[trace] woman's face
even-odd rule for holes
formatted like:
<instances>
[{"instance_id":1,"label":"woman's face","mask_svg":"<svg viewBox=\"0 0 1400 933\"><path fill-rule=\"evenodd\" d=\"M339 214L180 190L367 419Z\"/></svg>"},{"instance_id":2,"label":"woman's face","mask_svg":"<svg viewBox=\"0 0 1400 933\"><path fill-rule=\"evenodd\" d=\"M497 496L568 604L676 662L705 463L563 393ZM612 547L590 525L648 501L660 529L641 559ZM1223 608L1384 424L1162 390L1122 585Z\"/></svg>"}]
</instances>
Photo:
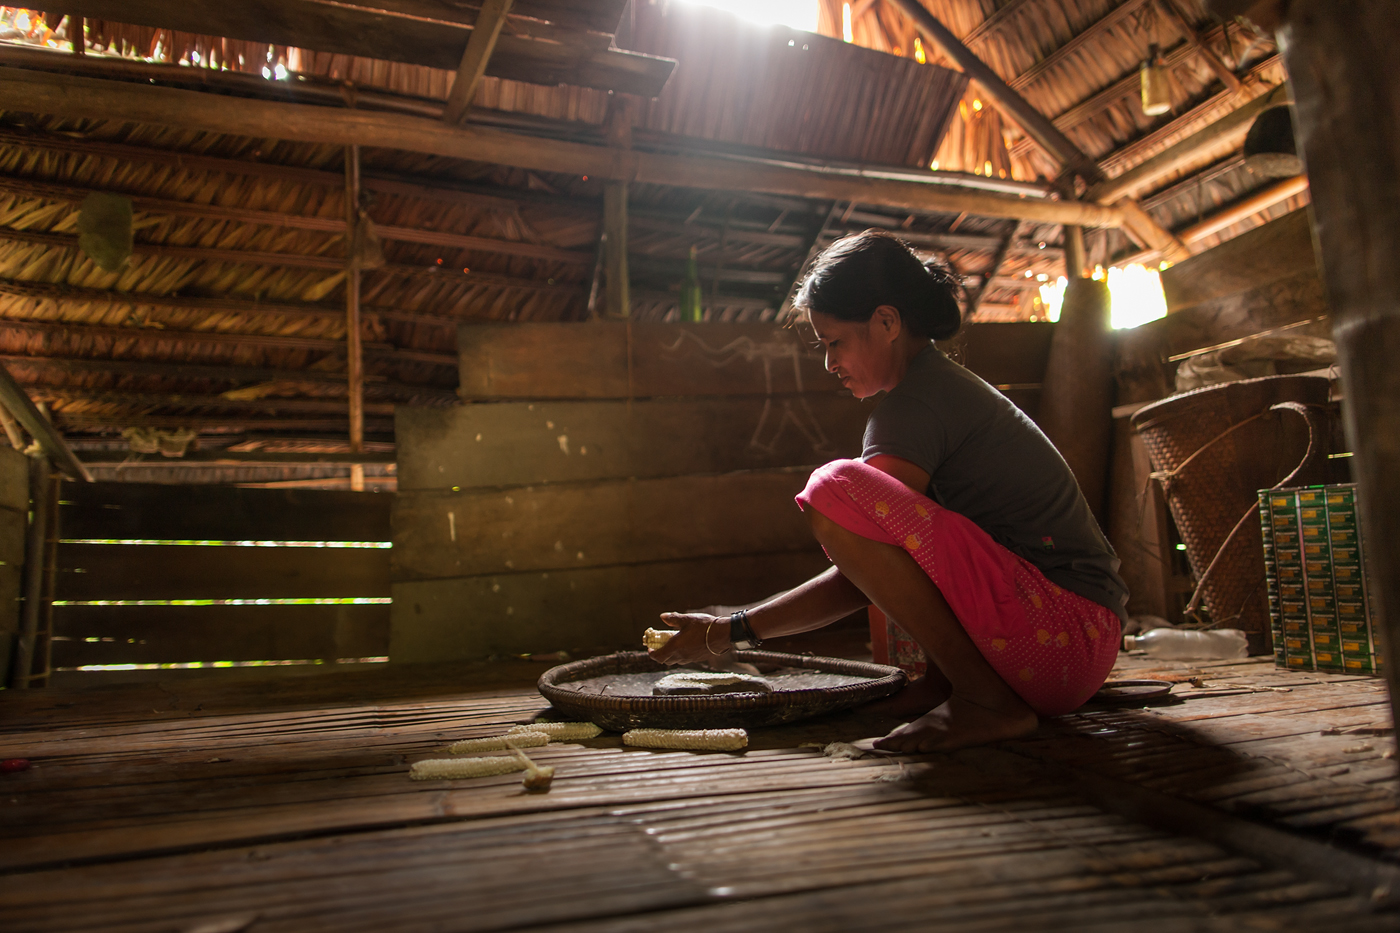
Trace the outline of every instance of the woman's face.
<instances>
[{"instance_id":1,"label":"woman's face","mask_svg":"<svg viewBox=\"0 0 1400 933\"><path fill-rule=\"evenodd\" d=\"M893 388L903 376L902 355L897 351L901 329L897 312L887 314L883 305L867 322L848 321L810 310L807 316L826 355L826 366L856 398L863 399Z\"/></svg>"}]
</instances>

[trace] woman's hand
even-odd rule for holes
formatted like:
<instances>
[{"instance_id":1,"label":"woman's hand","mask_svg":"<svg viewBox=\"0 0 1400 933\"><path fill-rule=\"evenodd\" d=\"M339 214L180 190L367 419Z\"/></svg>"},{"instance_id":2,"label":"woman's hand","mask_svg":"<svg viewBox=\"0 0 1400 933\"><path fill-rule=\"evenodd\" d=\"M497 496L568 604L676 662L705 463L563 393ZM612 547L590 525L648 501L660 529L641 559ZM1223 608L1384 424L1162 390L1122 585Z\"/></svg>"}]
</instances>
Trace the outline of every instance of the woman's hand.
<instances>
[{"instance_id":1,"label":"woman's hand","mask_svg":"<svg viewBox=\"0 0 1400 933\"><path fill-rule=\"evenodd\" d=\"M686 613L661 613L661 620L678 631L667 643L648 654L655 660L668 665L711 661L732 651L729 632L730 622L727 616L722 617L706 612L690 612Z\"/></svg>"}]
</instances>

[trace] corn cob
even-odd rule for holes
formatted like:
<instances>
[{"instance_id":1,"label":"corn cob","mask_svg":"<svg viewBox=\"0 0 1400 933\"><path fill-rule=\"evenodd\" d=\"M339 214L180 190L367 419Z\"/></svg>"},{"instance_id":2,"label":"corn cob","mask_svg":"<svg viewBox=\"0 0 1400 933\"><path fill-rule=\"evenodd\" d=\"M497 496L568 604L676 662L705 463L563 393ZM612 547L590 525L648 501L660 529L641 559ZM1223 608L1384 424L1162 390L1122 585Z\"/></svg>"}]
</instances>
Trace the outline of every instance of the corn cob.
<instances>
[{"instance_id":1,"label":"corn cob","mask_svg":"<svg viewBox=\"0 0 1400 933\"><path fill-rule=\"evenodd\" d=\"M547 791L551 785L555 770L554 766L538 765L530 759L519 749L512 749L514 756L524 764L526 773L521 783L525 789L531 791Z\"/></svg>"},{"instance_id":2,"label":"corn cob","mask_svg":"<svg viewBox=\"0 0 1400 933\"><path fill-rule=\"evenodd\" d=\"M532 730L515 732L504 735L462 740L448 746L447 751L452 754L469 754L481 752L506 750L517 747L535 747L547 745L551 736L542 732Z\"/></svg>"},{"instance_id":3,"label":"corn cob","mask_svg":"<svg viewBox=\"0 0 1400 933\"><path fill-rule=\"evenodd\" d=\"M598 726L590 722L537 722L532 724L515 726L508 730L507 736L524 733L543 733L549 736L549 741L567 741L592 738L604 731Z\"/></svg>"},{"instance_id":4,"label":"corn cob","mask_svg":"<svg viewBox=\"0 0 1400 933\"><path fill-rule=\"evenodd\" d=\"M624 745L653 748L688 750L705 750L730 751L746 748L748 739L746 731L741 729L690 730L636 729L625 733L623 737Z\"/></svg>"},{"instance_id":5,"label":"corn cob","mask_svg":"<svg viewBox=\"0 0 1400 933\"><path fill-rule=\"evenodd\" d=\"M526 770L527 765L513 756L494 756L490 757L447 759L428 759L414 763L411 767L410 778L414 780L445 780L499 775Z\"/></svg>"},{"instance_id":6,"label":"corn cob","mask_svg":"<svg viewBox=\"0 0 1400 933\"><path fill-rule=\"evenodd\" d=\"M727 693L769 693L773 690L771 683L762 677L741 673L690 671L681 671L661 677L653 686L653 695L663 696L674 695L705 695Z\"/></svg>"},{"instance_id":7,"label":"corn cob","mask_svg":"<svg viewBox=\"0 0 1400 933\"><path fill-rule=\"evenodd\" d=\"M645 631L643 637L644 648L649 651L654 651L665 645L678 631L669 629L660 630L648 627Z\"/></svg>"}]
</instances>

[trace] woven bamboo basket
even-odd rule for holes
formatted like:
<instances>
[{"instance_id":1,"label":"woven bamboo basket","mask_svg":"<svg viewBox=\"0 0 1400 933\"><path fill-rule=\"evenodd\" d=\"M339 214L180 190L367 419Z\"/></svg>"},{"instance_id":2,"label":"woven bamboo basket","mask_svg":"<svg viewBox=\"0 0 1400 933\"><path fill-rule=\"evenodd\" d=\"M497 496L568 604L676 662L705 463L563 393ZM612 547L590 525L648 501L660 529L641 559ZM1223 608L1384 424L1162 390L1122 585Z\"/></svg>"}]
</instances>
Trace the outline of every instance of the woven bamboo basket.
<instances>
[{"instance_id":1,"label":"woven bamboo basket","mask_svg":"<svg viewBox=\"0 0 1400 933\"><path fill-rule=\"evenodd\" d=\"M1262 539L1258 520L1240 522L1258 503L1258 489L1272 487L1295 471L1306 457L1310 462L1290 481L1297 486L1325 482L1324 466L1328 431L1320 431L1310 455L1308 422L1291 412L1270 410L1276 404L1295 401L1322 413L1328 404L1329 379L1316 376L1274 376L1210 386L1173 396L1139 409L1131 421L1144 440L1155 471L1185 546L1187 557L1198 582L1213 562L1217 564L1201 585L1201 600L1215 626L1239 628L1248 634L1252 653L1271 651Z\"/></svg>"}]
</instances>

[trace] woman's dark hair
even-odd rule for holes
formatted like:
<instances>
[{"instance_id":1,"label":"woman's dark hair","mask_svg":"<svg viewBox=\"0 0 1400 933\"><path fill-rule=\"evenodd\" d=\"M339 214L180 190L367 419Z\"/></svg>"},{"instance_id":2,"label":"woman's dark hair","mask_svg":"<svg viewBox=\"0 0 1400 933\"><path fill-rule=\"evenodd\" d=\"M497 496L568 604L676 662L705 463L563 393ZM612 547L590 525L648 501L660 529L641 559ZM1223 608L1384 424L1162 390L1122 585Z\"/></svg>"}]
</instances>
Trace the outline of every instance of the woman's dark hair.
<instances>
[{"instance_id":1,"label":"woman's dark hair","mask_svg":"<svg viewBox=\"0 0 1400 933\"><path fill-rule=\"evenodd\" d=\"M917 336L941 341L956 334L962 322L958 298L961 286L957 276L937 260L921 261L904 241L884 231L869 230L839 239L818 257L794 299L794 306L805 311L821 313L845 321L868 322L877 308L885 304L897 309L905 325Z\"/></svg>"}]
</instances>

